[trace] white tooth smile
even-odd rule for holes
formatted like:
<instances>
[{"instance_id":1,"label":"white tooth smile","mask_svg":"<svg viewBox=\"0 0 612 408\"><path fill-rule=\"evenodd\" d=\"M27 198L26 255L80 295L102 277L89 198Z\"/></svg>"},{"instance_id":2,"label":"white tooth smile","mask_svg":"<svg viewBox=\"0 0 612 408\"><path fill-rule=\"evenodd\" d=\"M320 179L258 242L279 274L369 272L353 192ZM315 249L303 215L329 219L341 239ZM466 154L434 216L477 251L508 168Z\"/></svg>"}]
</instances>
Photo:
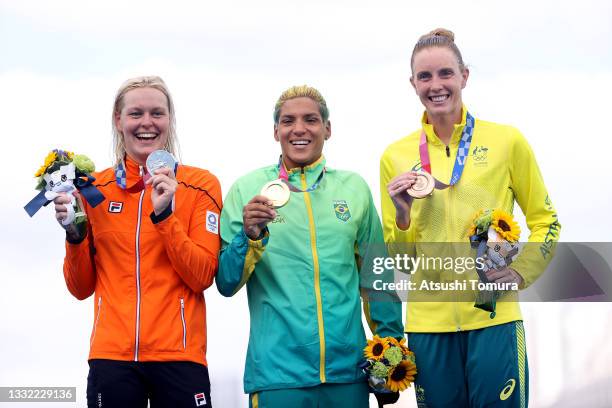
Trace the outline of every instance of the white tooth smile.
<instances>
[{"instance_id":1,"label":"white tooth smile","mask_svg":"<svg viewBox=\"0 0 612 408\"><path fill-rule=\"evenodd\" d=\"M306 145L310 143L310 141L302 140L298 140L290 142L292 143L290 144L294 145Z\"/></svg>"},{"instance_id":2,"label":"white tooth smile","mask_svg":"<svg viewBox=\"0 0 612 408\"><path fill-rule=\"evenodd\" d=\"M441 102L449 98L449 95L440 95L438 96L431 96L429 99L434 102Z\"/></svg>"},{"instance_id":3,"label":"white tooth smile","mask_svg":"<svg viewBox=\"0 0 612 408\"><path fill-rule=\"evenodd\" d=\"M154 133L142 133L140 134L136 134L135 136L139 139L152 139L158 136Z\"/></svg>"}]
</instances>

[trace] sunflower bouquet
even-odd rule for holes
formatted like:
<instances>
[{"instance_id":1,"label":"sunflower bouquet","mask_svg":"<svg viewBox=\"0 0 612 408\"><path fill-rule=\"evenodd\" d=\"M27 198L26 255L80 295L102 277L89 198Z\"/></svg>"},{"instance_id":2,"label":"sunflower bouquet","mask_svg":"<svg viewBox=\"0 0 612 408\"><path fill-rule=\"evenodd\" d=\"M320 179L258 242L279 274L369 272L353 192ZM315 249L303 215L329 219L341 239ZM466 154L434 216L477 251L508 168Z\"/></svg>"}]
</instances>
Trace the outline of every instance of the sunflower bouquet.
<instances>
[{"instance_id":1,"label":"sunflower bouquet","mask_svg":"<svg viewBox=\"0 0 612 408\"><path fill-rule=\"evenodd\" d=\"M492 269L498 270L509 266L519 251L518 240L521 232L519 226L515 221L512 215L500 209L489 209L481 211L476 215L468 233L472 247L477 249L477 257L484 259L483 268L477 270L481 282L489 283L485 273ZM482 290L478 294L475 307L491 312L490 318L494 318L496 301L500 294L499 291Z\"/></svg>"},{"instance_id":2,"label":"sunflower bouquet","mask_svg":"<svg viewBox=\"0 0 612 408\"><path fill-rule=\"evenodd\" d=\"M400 341L392 337L388 337L382 338L376 335L372 339L367 341L367 345L364 349L364 355L367 360L363 363L362 368L367 375L370 386L377 392L399 392L404 390L410 386L414 381L417 371L415 361L414 354L406 345L406 340L402 338Z\"/></svg>"},{"instance_id":3,"label":"sunflower bouquet","mask_svg":"<svg viewBox=\"0 0 612 408\"><path fill-rule=\"evenodd\" d=\"M66 206L68 215L61 223L66 226L72 223L81 224L87 220L80 201L74 194L78 190L91 206L94 207L104 200L104 196L92 183L95 179L90 174L96 169L94 164L86 155L76 155L72 152L54 149L46 157L44 163L34 175L37 179L36 189L40 191L24 208L31 218L42 206L47 205L58 196L63 193L71 196L71 203Z\"/></svg>"}]
</instances>

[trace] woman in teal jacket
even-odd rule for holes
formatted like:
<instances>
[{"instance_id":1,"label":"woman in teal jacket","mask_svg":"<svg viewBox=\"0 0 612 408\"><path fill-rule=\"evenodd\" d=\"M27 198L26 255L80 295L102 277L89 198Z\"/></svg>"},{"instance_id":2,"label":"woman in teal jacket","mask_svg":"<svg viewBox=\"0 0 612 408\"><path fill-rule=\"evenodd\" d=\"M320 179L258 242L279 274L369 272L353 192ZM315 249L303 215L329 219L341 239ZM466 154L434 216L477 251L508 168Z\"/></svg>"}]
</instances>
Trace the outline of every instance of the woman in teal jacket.
<instances>
[{"instance_id":1,"label":"woman in teal jacket","mask_svg":"<svg viewBox=\"0 0 612 408\"><path fill-rule=\"evenodd\" d=\"M373 258L385 255L381 224L368 187L358 174L328 168L322 153L324 142L332 135L326 102L315 88L302 86L290 88L281 95L275 109L274 137L281 145L282 156L278 163L254 171L236 181L227 195L221 217L222 250L219 270L216 280L219 291L225 296L232 296L246 283L251 324L244 380L244 391L250 394L250 406L269 407L285 407L289 400L292 407L368 407L368 389L365 377L359 367L366 342L361 316L360 292L363 297L365 314L373 332L381 336L402 337L401 305L394 294L378 292L376 301L371 302L373 281L393 281L392 269L376 275L372 268ZM291 190L289 200L284 206L274 209L269 198L260 194L263 185L278 179Z\"/></svg>"}]
</instances>

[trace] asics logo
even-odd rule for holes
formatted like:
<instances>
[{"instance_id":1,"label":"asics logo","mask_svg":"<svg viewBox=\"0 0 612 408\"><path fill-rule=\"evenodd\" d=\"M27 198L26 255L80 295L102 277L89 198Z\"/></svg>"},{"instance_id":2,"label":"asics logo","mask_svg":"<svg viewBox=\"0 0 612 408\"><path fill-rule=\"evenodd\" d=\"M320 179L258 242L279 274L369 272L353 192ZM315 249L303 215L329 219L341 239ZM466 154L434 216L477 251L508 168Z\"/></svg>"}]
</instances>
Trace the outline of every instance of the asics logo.
<instances>
[{"instance_id":1,"label":"asics logo","mask_svg":"<svg viewBox=\"0 0 612 408\"><path fill-rule=\"evenodd\" d=\"M514 390L516 383L517 382L513 379L509 379L505 384L505 386L500 393L500 400L504 401L508 399L512 394Z\"/></svg>"}]
</instances>

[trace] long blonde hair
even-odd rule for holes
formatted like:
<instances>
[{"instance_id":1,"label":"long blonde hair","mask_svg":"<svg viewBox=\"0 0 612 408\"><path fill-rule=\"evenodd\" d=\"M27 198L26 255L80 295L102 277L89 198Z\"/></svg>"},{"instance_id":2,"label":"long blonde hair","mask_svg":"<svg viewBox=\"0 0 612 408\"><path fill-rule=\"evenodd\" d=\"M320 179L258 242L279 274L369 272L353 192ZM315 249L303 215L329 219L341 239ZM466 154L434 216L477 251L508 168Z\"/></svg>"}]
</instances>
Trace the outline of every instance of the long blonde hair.
<instances>
[{"instance_id":1,"label":"long blonde hair","mask_svg":"<svg viewBox=\"0 0 612 408\"><path fill-rule=\"evenodd\" d=\"M126 153L124 140L124 136L121 131L117 128L115 119L120 113L124 105L124 97L126 93L134 89L141 88L151 88L156 89L163 93L166 97L169 111L169 120L168 137L164 149L171 153L178 159L179 149L178 139L176 133L175 109L171 95L164 81L159 76L141 76L126 80L120 87L115 97L112 114L113 148L115 165L123 162Z\"/></svg>"}]
</instances>

